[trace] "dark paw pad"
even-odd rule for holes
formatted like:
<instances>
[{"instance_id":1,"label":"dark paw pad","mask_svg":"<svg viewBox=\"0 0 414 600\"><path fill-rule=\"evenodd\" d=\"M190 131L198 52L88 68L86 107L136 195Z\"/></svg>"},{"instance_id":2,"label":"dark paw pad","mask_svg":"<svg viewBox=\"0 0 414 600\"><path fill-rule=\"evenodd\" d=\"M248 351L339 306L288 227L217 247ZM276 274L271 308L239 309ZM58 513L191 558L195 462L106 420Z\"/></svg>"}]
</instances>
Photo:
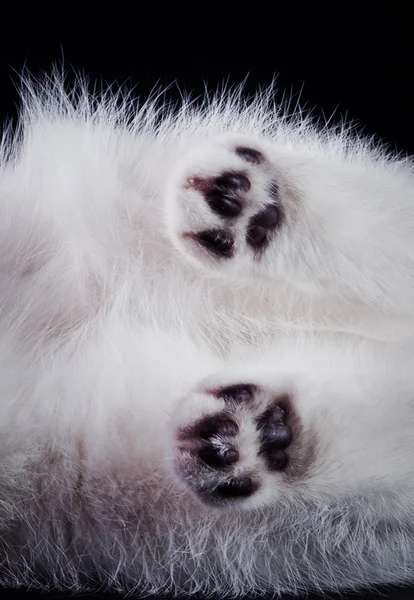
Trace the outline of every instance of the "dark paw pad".
<instances>
[{"instance_id":1,"label":"dark paw pad","mask_svg":"<svg viewBox=\"0 0 414 600\"><path fill-rule=\"evenodd\" d=\"M262 163L265 159L263 155L260 151L247 147L240 146L236 148L236 154L243 159L249 163L257 165Z\"/></svg>"},{"instance_id":2,"label":"dark paw pad","mask_svg":"<svg viewBox=\"0 0 414 600\"><path fill-rule=\"evenodd\" d=\"M237 434L239 430L237 423L231 419L226 414L222 413L214 416L206 417L191 427L186 429L180 434L179 439L185 448L195 454L202 463L207 466L215 469L229 467L238 461L239 455L232 442Z\"/></svg>"},{"instance_id":3,"label":"dark paw pad","mask_svg":"<svg viewBox=\"0 0 414 600\"><path fill-rule=\"evenodd\" d=\"M249 179L244 173L238 172L224 172L219 177L209 178L194 177L190 179L188 185L194 189L201 192L204 196L206 201L212 210L224 218L235 218L241 214L243 207L243 200L242 195L246 192L250 190L251 184Z\"/></svg>"},{"instance_id":4,"label":"dark paw pad","mask_svg":"<svg viewBox=\"0 0 414 600\"><path fill-rule=\"evenodd\" d=\"M228 467L236 463L239 459L239 455L236 449L230 446L222 447L222 444L218 447L212 444L208 444L198 452L198 456L201 461L208 466L216 469Z\"/></svg>"},{"instance_id":5,"label":"dark paw pad","mask_svg":"<svg viewBox=\"0 0 414 600\"><path fill-rule=\"evenodd\" d=\"M290 446L293 436L290 428L286 423L286 411L279 404L275 404L266 410L257 420L260 443L260 453L265 459L267 465L270 470L284 470L288 463L288 458L285 450Z\"/></svg>"},{"instance_id":6,"label":"dark paw pad","mask_svg":"<svg viewBox=\"0 0 414 600\"><path fill-rule=\"evenodd\" d=\"M255 391L255 386L248 384L237 384L223 388L222 388L216 392L216 396L228 402L232 402L238 404L251 402Z\"/></svg>"},{"instance_id":7,"label":"dark paw pad","mask_svg":"<svg viewBox=\"0 0 414 600\"><path fill-rule=\"evenodd\" d=\"M221 484L210 494L213 499L218 499L222 500L229 499L245 498L250 496L257 490L257 486L250 477L246 476L242 477L233 478Z\"/></svg>"},{"instance_id":8,"label":"dark paw pad","mask_svg":"<svg viewBox=\"0 0 414 600\"><path fill-rule=\"evenodd\" d=\"M271 233L280 226L282 219L282 215L279 207L275 204L269 204L266 208L250 219L247 230L246 241L253 249L261 249L268 242Z\"/></svg>"},{"instance_id":9,"label":"dark paw pad","mask_svg":"<svg viewBox=\"0 0 414 600\"><path fill-rule=\"evenodd\" d=\"M243 173L226 173L214 179L210 188L205 191L205 197L208 204L213 211L225 218L233 218L238 216L242 212L243 204L237 192L245 192L249 190L251 185L249 180Z\"/></svg>"},{"instance_id":10,"label":"dark paw pad","mask_svg":"<svg viewBox=\"0 0 414 600\"><path fill-rule=\"evenodd\" d=\"M214 181L215 186L221 190L242 191L247 191L250 189L251 185L250 181L247 176L242 173L238 172L227 172L216 178Z\"/></svg>"},{"instance_id":11,"label":"dark paw pad","mask_svg":"<svg viewBox=\"0 0 414 600\"><path fill-rule=\"evenodd\" d=\"M231 234L227 231L223 229L218 229L216 230L210 230L198 233L192 236L208 251L218 257L227 259L232 257L234 252L234 240Z\"/></svg>"},{"instance_id":12,"label":"dark paw pad","mask_svg":"<svg viewBox=\"0 0 414 600\"><path fill-rule=\"evenodd\" d=\"M235 436L238 432L238 427L236 423L225 415L217 415L203 419L198 425L195 432L202 439L208 440L214 436L220 435L222 437L230 437Z\"/></svg>"}]
</instances>

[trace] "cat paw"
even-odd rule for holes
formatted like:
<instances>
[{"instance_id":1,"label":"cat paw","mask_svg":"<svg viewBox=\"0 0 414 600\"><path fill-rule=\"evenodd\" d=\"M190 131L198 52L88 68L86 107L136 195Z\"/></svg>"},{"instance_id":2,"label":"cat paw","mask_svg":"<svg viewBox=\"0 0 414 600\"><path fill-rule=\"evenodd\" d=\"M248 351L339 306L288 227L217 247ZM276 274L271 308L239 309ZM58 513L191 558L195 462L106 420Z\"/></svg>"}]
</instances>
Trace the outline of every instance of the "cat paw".
<instances>
[{"instance_id":1,"label":"cat paw","mask_svg":"<svg viewBox=\"0 0 414 600\"><path fill-rule=\"evenodd\" d=\"M289 194L283 176L263 149L258 149L257 144L230 142L215 145L211 144L199 149L171 185L167 195L167 225L172 239L177 248L192 260L216 270L243 272L260 269L260 263L266 260L266 250L284 234L285 225L290 218Z\"/></svg>"},{"instance_id":2,"label":"cat paw","mask_svg":"<svg viewBox=\"0 0 414 600\"><path fill-rule=\"evenodd\" d=\"M289 394L276 393L270 389L249 383L238 383L231 385L199 390L193 393L187 404L191 408L189 414L180 418L174 428L174 470L177 477L204 503L218 505L247 503L252 507L275 499L275 489L296 474L298 470L297 460L301 447L301 427Z\"/></svg>"}]
</instances>

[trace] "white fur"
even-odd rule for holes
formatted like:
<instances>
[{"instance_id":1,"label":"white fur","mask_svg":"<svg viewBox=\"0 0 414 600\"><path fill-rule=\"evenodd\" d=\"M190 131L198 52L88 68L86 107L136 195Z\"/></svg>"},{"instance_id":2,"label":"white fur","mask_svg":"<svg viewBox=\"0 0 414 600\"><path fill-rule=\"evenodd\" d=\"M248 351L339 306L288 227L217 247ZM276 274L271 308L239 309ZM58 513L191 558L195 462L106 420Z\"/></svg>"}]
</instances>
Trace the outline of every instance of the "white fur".
<instances>
[{"instance_id":1,"label":"white fur","mask_svg":"<svg viewBox=\"0 0 414 600\"><path fill-rule=\"evenodd\" d=\"M336 131L317 129L300 113L289 118L271 103L271 90L246 103L233 91L205 100L200 108L186 99L176 111L151 100L139 108L119 93L93 98L81 83L68 95L59 77L25 85L19 130L3 137L0 173L0 584L81 590L100 585L125 592L245 594L251 592L290 592L403 582L414 579L414 175L411 161L393 157L344 128ZM257 412L273 394L289 393L301 424L297 443L311 439L314 456L306 456L306 443L296 461L311 461L306 472L289 480L278 473L267 473L257 455L257 441L250 409L239 410L241 464L257 472L263 485L255 496L226 508L205 506L174 468L181 455L175 438L178 429L225 406L205 390L248 380L261 388ZM238 251L232 260L214 261L181 233L220 225L198 192L185 186L188 177L218 175L223 170L244 169L253 182L246 215L234 225ZM267 204L266 185L277 179L287 221L259 260L254 260L242 240L247 218ZM266 167L243 164L231 150L238 144L250 145L267 155Z\"/></svg>"}]
</instances>

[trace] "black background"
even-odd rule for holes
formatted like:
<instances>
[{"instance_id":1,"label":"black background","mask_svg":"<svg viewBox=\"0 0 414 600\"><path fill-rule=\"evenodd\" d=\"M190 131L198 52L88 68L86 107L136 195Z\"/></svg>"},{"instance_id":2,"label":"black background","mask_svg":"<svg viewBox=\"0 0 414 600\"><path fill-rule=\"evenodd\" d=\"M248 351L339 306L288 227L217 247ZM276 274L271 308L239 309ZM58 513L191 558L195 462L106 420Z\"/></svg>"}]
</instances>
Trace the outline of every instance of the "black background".
<instances>
[{"instance_id":1,"label":"black background","mask_svg":"<svg viewBox=\"0 0 414 600\"><path fill-rule=\"evenodd\" d=\"M413 45L409 10L380 8L378 3L370 5L376 14L366 13L368 5L328 4L323 8L276 3L234 4L211 4L196 2L187 5L137 2L40 2L8 2L1 3L0 66L0 113L3 118L16 116L18 74L25 67L35 75L63 63L72 78L71 72L83 73L104 82L124 84L135 88L137 96L145 97L157 86L170 86L167 96L178 98L182 89L199 96L205 88L213 90L224 82L236 85L246 78L246 93L252 92L259 86L267 85L277 76L276 97L280 100L288 95L315 114L334 123L344 118L355 123L368 135L376 135L393 149L414 154L414 88L412 80ZM386 597L408 600L414 598L414 588L394 592L384 591ZM373 599L383 597L373 594L365 596Z\"/></svg>"}]
</instances>

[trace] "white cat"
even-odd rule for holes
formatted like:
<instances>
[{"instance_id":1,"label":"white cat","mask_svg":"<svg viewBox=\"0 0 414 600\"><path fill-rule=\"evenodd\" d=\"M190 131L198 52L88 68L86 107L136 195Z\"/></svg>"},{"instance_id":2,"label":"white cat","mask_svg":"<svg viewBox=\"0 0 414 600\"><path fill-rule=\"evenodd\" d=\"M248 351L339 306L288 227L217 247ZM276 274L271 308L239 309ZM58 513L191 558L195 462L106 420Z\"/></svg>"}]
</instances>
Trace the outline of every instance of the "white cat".
<instances>
[{"instance_id":1,"label":"white cat","mask_svg":"<svg viewBox=\"0 0 414 600\"><path fill-rule=\"evenodd\" d=\"M271 104L272 91L246 102L240 92L221 94L198 107L187 100L176 110L149 101L139 108L126 97L109 92L99 99L89 95L82 83L69 95L58 77L26 85L19 129L3 136L0 180L0 585L84 590L100 586L125 592L241 594L343 588L414 580L414 171L410 160L393 157L344 128L337 131L318 130L300 114L290 118Z\"/></svg>"}]
</instances>

